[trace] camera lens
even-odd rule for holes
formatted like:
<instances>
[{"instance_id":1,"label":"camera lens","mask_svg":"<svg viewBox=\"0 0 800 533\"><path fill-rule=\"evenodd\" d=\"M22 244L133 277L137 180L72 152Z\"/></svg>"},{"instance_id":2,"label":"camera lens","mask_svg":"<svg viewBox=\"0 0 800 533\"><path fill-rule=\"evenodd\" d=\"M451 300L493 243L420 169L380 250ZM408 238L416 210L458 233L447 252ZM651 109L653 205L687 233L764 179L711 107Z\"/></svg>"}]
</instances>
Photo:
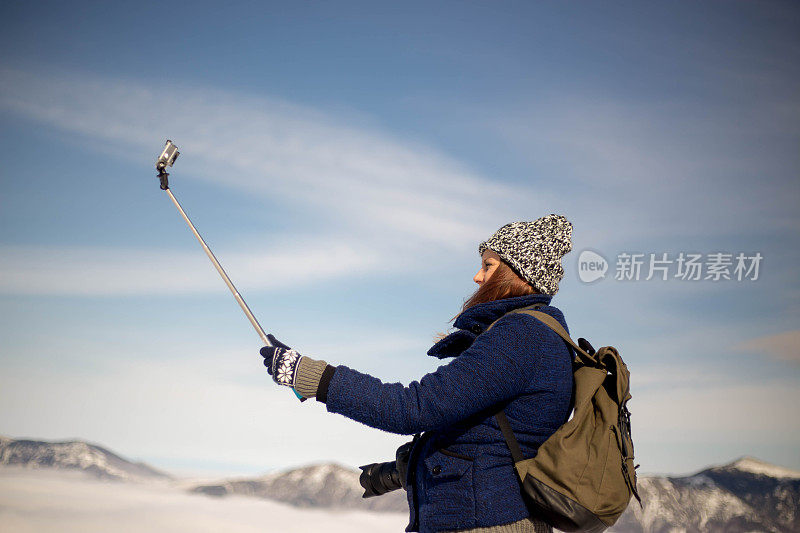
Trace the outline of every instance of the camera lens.
<instances>
[{"instance_id":1,"label":"camera lens","mask_svg":"<svg viewBox=\"0 0 800 533\"><path fill-rule=\"evenodd\" d=\"M364 498L381 495L394 490L401 488L400 475L397 466L396 461L381 463L375 463L368 465L361 466L360 484L366 490L362 496Z\"/></svg>"}]
</instances>

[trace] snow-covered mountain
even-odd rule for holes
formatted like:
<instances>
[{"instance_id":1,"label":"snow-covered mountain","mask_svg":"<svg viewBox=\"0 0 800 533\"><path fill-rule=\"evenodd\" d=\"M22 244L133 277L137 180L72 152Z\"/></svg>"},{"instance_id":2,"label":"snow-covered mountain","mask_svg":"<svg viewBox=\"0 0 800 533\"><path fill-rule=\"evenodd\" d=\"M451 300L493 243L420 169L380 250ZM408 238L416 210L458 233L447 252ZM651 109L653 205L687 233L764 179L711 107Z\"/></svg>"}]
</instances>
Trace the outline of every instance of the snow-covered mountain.
<instances>
[{"instance_id":1,"label":"snow-covered mountain","mask_svg":"<svg viewBox=\"0 0 800 533\"><path fill-rule=\"evenodd\" d=\"M711 531L738 532L763 531L783 533L800 531L800 472L770 464L751 457L745 457L727 465L709 468L691 476L679 477L644 476L639 479L639 493L644 504L644 509L634 500L611 531L618 533L707 532ZM403 511L407 509L403 490L375 498L362 499L357 471L334 464L323 464L290 470L286 472L248 479L233 479L190 487L191 492L220 496L236 494L280 501L303 507L328 507L385 511Z\"/></svg>"},{"instance_id":2,"label":"snow-covered mountain","mask_svg":"<svg viewBox=\"0 0 800 533\"><path fill-rule=\"evenodd\" d=\"M320 507L357 509L377 511L400 512L408 511L405 494L402 489L381 496L365 499L361 497L363 490L359 483L360 471L329 463L308 466L255 478L223 480L215 483L198 485L188 489L192 492L215 496L223 496L233 494L250 496L279 501L302 507Z\"/></svg>"},{"instance_id":3,"label":"snow-covered mountain","mask_svg":"<svg viewBox=\"0 0 800 533\"><path fill-rule=\"evenodd\" d=\"M644 504L643 510L634 499L625 513L610 531L615 533L718 532L742 533L757 531L783 533L800 531L800 473L749 457L745 457L727 465L709 468L690 476L678 477L642 476L639 480L639 491ZM362 490L358 482L358 471L333 464L322 464L251 479L233 479L190 487L189 491L216 496L235 494L280 501L303 507L328 507L402 512L407 509L403 490L375 498L361 499Z\"/></svg>"},{"instance_id":4,"label":"snow-covered mountain","mask_svg":"<svg viewBox=\"0 0 800 533\"><path fill-rule=\"evenodd\" d=\"M800 532L800 472L767 463L751 457L745 457L729 464L708 468L692 475L679 477L659 476L640 476L639 491L644 505L641 509L635 499L611 531L617 533L718 532L742 533L755 531L781 533ZM401 512L407 511L405 491L399 490L380 497L361 499L362 489L358 481L360 471L335 464L319 464L253 478L228 479L200 484L186 480L170 484L171 489L213 496L240 495L287 503L299 507ZM131 462L99 446L80 441L52 442L12 439L0 436L0 466L84 471L100 479L131 481L158 481L171 479L169 475L142 463Z\"/></svg>"},{"instance_id":5,"label":"snow-covered mountain","mask_svg":"<svg viewBox=\"0 0 800 533\"><path fill-rule=\"evenodd\" d=\"M688 532L706 532L721 531L733 533L757 531L783 533L800 532L800 472L773 465L751 457L744 457L730 464L706 469L690 476L680 477L666 477L644 476L639 479L638 486L644 506L642 510L634 499L612 530L619 533L664 533L678 530Z\"/></svg>"},{"instance_id":6,"label":"snow-covered mountain","mask_svg":"<svg viewBox=\"0 0 800 533\"><path fill-rule=\"evenodd\" d=\"M127 481L139 481L172 478L167 474L157 470L143 463L131 462L99 446L82 441L51 442L30 440L17 440L0 436L0 466L13 466L38 469L45 468L83 471L97 478Z\"/></svg>"}]
</instances>

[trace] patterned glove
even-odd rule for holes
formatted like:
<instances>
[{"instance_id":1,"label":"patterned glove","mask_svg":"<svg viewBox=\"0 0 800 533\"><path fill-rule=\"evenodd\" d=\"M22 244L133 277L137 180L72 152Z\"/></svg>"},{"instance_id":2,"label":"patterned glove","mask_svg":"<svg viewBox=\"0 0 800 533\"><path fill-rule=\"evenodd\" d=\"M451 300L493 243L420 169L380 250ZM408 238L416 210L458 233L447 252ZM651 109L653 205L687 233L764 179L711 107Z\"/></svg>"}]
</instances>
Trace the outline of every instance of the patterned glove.
<instances>
[{"instance_id":1,"label":"patterned glove","mask_svg":"<svg viewBox=\"0 0 800 533\"><path fill-rule=\"evenodd\" d=\"M297 366L302 356L297 352L276 339L273 335L269 334L268 337L273 346L265 346L261 348L260 352L264 360L264 364L267 368L267 372L271 375L273 379L277 384L291 387L294 387L295 383Z\"/></svg>"},{"instance_id":2,"label":"patterned glove","mask_svg":"<svg viewBox=\"0 0 800 533\"><path fill-rule=\"evenodd\" d=\"M271 334L267 337L272 345L261 348L260 352L264 360L264 364L275 382L280 385L291 387L296 396L303 401L308 398L316 396L319 401L326 401L327 395L327 385L332 377L335 368L322 361L303 356L278 340ZM319 389L322 382L323 384L321 394Z\"/></svg>"}]
</instances>

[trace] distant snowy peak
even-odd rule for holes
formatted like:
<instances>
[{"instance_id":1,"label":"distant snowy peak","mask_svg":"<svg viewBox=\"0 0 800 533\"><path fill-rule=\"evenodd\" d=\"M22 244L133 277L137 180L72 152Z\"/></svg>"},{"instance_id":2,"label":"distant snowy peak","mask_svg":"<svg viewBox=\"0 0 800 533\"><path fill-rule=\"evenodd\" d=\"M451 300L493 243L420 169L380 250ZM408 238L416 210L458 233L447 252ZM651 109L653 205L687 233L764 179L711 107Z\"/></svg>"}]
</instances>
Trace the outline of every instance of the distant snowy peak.
<instances>
[{"instance_id":1,"label":"distant snowy peak","mask_svg":"<svg viewBox=\"0 0 800 533\"><path fill-rule=\"evenodd\" d=\"M314 487L320 487L326 485L338 485L360 491L360 485L355 471L335 463L326 463L306 466L283 472L265 475L258 479L267 483L280 483L286 485Z\"/></svg>"},{"instance_id":2,"label":"distant snowy peak","mask_svg":"<svg viewBox=\"0 0 800 533\"><path fill-rule=\"evenodd\" d=\"M201 484L190 487L188 491L218 497L234 494L251 496L279 501L302 507L316 507L341 508L399 512L407 511L405 491L399 490L377 498L362 499L363 489L359 482L359 471L333 463L306 466L286 471L253 478L228 479L213 483Z\"/></svg>"},{"instance_id":3,"label":"distant snowy peak","mask_svg":"<svg viewBox=\"0 0 800 533\"><path fill-rule=\"evenodd\" d=\"M99 446L82 441L51 442L28 440L17 440L0 436L0 466L15 466L29 468L46 468L82 471L101 479L134 480L169 479L169 475L142 463L131 462Z\"/></svg>"},{"instance_id":4,"label":"distant snowy peak","mask_svg":"<svg viewBox=\"0 0 800 533\"><path fill-rule=\"evenodd\" d=\"M726 465L711 467L689 476L677 477L643 476L639 479L638 487L643 503L642 509L634 500L611 531L618 533L640 533L644 531L659 533L671 531L724 531L728 533L746 533L757 531L776 533L795 533L800 531L800 477L796 471L767 463L751 457L744 457Z\"/></svg>"},{"instance_id":5,"label":"distant snowy peak","mask_svg":"<svg viewBox=\"0 0 800 533\"><path fill-rule=\"evenodd\" d=\"M777 478L796 479L800 479L800 471L774 465L749 456L745 456L727 466L740 471Z\"/></svg>"},{"instance_id":6,"label":"distant snowy peak","mask_svg":"<svg viewBox=\"0 0 800 533\"><path fill-rule=\"evenodd\" d=\"M774 533L800 533L800 472L768 463L752 457L743 457L725 465L711 467L689 476L640 476L637 489L642 499L642 507L634 500L609 533L664 533L672 531L724 531L728 533L749 533L755 531ZM358 470L327 462L251 478L232 478L202 483L187 480L181 484L188 492L213 496L241 495L283 502L299 507L354 509L389 512L407 512L406 491L398 490L380 497L363 499ZM83 441L49 442L13 439L0 436L0 466L15 466L83 471L102 479L141 481L169 479L168 475L143 464L129 461L101 447Z\"/></svg>"}]
</instances>

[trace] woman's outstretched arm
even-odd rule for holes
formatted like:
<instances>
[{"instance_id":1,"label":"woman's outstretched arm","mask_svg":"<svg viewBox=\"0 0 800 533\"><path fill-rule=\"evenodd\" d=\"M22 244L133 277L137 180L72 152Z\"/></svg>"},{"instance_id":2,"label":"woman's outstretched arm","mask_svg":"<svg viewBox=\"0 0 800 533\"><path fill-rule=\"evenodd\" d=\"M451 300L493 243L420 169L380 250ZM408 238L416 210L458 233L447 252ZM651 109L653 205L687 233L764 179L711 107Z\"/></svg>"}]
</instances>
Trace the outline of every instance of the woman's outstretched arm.
<instances>
[{"instance_id":1,"label":"woman's outstretched arm","mask_svg":"<svg viewBox=\"0 0 800 533\"><path fill-rule=\"evenodd\" d=\"M472 345L454 360L406 386L399 383L383 383L378 379L341 365L329 372L326 395L319 399L326 402L328 411L338 413L372 427L399 434L410 434L449 426L485 409L509 400L522 393L541 369L541 353L566 350L560 339L545 328L534 328L530 317L514 313L497 322L491 330L479 336Z\"/></svg>"}]
</instances>

